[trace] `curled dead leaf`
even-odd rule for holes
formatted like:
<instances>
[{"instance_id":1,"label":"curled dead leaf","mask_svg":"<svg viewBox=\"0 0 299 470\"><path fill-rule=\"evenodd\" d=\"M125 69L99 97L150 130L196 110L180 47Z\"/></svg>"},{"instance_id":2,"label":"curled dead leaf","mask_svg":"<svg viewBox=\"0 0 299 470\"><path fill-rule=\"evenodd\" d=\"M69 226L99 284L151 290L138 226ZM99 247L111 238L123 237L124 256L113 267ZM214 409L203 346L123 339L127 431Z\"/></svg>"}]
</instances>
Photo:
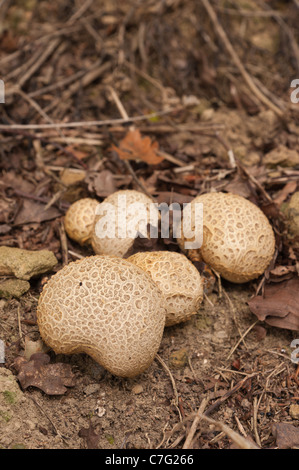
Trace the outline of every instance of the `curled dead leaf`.
<instances>
[{"instance_id":1,"label":"curled dead leaf","mask_svg":"<svg viewBox=\"0 0 299 470\"><path fill-rule=\"evenodd\" d=\"M112 146L111 149L117 153L120 159L125 160L141 160L151 165L155 165L161 163L164 159L158 153L159 146L157 141L152 142L149 136L142 137L142 136L139 130L135 129L136 130L129 130L125 137L121 141L118 147L116 146Z\"/></svg>"},{"instance_id":2,"label":"curled dead leaf","mask_svg":"<svg viewBox=\"0 0 299 470\"><path fill-rule=\"evenodd\" d=\"M75 377L70 364L58 363L51 364L49 355L42 353L34 353L28 362L22 357L17 357L14 362L14 366L18 373L17 377L23 389L25 389L31 386L39 388L45 393L49 395L62 395L67 391L67 387L71 387L75 385Z\"/></svg>"},{"instance_id":3,"label":"curled dead leaf","mask_svg":"<svg viewBox=\"0 0 299 470\"><path fill-rule=\"evenodd\" d=\"M264 295L258 295L249 300L248 304L250 309L257 317L260 321L264 321L271 326L293 330L299 330L299 277L294 277L294 278L280 282L266 285L264 291Z\"/></svg>"}]
</instances>

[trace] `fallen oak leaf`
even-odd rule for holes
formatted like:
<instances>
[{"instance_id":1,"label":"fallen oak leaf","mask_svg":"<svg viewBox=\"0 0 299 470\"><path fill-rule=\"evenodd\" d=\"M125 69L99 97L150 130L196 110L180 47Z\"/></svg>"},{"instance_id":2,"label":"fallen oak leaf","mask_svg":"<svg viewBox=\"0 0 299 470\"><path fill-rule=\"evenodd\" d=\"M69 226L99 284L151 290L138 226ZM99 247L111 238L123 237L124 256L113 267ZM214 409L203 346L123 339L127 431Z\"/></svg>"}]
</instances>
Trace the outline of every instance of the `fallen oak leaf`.
<instances>
[{"instance_id":1,"label":"fallen oak leaf","mask_svg":"<svg viewBox=\"0 0 299 470\"><path fill-rule=\"evenodd\" d=\"M259 295L254 297L248 301L249 308L257 317L260 321L264 321L271 326L292 330L299 330L299 278L296 277L291 279L276 283L266 285L264 289L264 295Z\"/></svg>"},{"instance_id":2,"label":"fallen oak leaf","mask_svg":"<svg viewBox=\"0 0 299 470\"><path fill-rule=\"evenodd\" d=\"M69 364L59 363L51 364L49 355L42 353L36 353L31 356L29 362L23 357L17 357L14 362L14 366L18 373L17 378L24 390L30 386L39 388L48 395L62 395L67 391L67 387L71 387L75 385L75 377Z\"/></svg>"},{"instance_id":3,"label":"fallen oak leaf","mask_svg":"<svg viewBox=\"0 0 299 470\"><path fill-rule=\"evenodd\" d=\"M115 151L118 155L120 159L125 160L141 160L151 165L155 165L161 163L164 159L162 156L158 155L159 144L156 141L152 142L149 136L142 137L140 132L137 128L133 130L129 130L125 137L121 141L118 147L114 145L111 146L111 150Z\"/></svg>"}]
</instances>

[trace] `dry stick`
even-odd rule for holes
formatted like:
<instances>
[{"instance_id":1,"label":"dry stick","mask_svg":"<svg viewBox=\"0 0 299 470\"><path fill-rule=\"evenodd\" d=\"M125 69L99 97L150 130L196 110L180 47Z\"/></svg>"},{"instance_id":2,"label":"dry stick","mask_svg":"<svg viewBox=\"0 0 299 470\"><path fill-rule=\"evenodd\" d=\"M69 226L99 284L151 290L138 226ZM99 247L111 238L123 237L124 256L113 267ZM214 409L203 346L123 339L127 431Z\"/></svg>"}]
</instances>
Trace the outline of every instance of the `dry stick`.
<instances>
[{"instance_id":1,"label":"dry stick","mask_svg":"<svg viewBox=\"0 0 299 470\"><path fill-rule=\"evenodd\" d=\"M191 446L193 438L197 429L198 424L201 420L201 416L203 413L209 400L206 398L204 398L201 403L199 407L188 434L182 449L187 449L192 448Z\"/></svg>"},{"instance_id":2,"label":"dry stick","mask_svg":"<svg viewBox=\"0 0 299 470\"><path fill-rule=\"evenodd\" d=\"M47 113L39 106L39 104L28 95L20 89L19 89L15 92L18 94L30 104L47 122L54 124L53 120L49 117ZM63 133L60 129L56 129L56 132L60 135L60 139L62 139L62 142L65 143L64 141L64 137Z\"/></svg>"},{"instance_id":3,"label":"dry stick","mask_svg":"<svg viewBox=\"0 0 299 470\"><path fill-rule=\"evenodd\" d=\"M263 397L266 392L270 378L279 374L285 370L286 368L284 362L278 365L267 377L266 383L260 396L258 401L254 400L254 407L253 426L256 437L259 441L259 438L257 428L257 415L260 404ZM283 364L283 366L281 370L280 367L282 364Z\"/></svg>"},{"instance_id":4,"label":"dry stick","mask_svg":"<svg viewBox=\"0 0 299 470\"><path fill-rule=\"evenodd\" d=\"M20 307L18 304L17 311L18 322L19 336L20 340L22 339L23 333L22 335L21 322L20 311Z\"/></svg>"},{"instance_id":5,"label":"dry stick","mask_svg":"<svg viewBox=\"0 0 299 470\"><path fill-rule=\"evenodd\" d=\"M53 32L44 35L24 45L24 47L4 57L0 61L0 67L18 58L22 54L30 50L35 50L38 45L49 42L53 38L67 34L73 33L79 30L81 26L79 25L72 25L59 29L58 29ZM20 67L25 68L25 64ZM28 69L28 61L26 64Z\"/></svg>"},{"instance_id":6,"label":"dry stick","mask_svg":"<svg viewBox=\"0 0 299 470\"><path fill-rule=\"evenodd\" d=\"M41 405L37 402L35 398L34 398L30 395L28 395L29 397L35 404L44 416L47 418L51 425L53 429L54 433L66 442L67 442L67 437L62 434L57 428L53 421L50 418Z\"/></svg>"},{"instance_id":7,"label":"dry stick","mask_svg":"<svg viewBox=\"0 0 299 470\"><path fill-rule=\"evenodd\" d=\"M36 101L34 100L27 94L20 89L16 89L16 94L18 94L30 104L45 120L46 121L50 123L54 123L53 122L50 118L44 111Z\"/></svg>"},{"instance_id":8,"label":"dry stick","mask_svg":"<svg viewBox=\"0 0 299 470\"><path fill-rule=\"evenodd\" d=\"M178 393L177 391L175 382L170 370L166 364L158 354L157 353L155 357L162 366L166 371L170 378L172 385L174 393L175 398L174 401L175 406L178 407Z\"/></svg>"},{"instance_id":9,"label":"dry stick","mask_svg":"<svg viewBox=\"0 0 299 470\"><path fill-rule=\"evenodd\" d=\"M48 112L54 108L60 103L62 102L67 105L65 105L65 111L68 106L67 102L71 97L73 95L78 92L82 88L84 88L91 84L94 81L103 75L104 72L111 67L111 62L106 62L99 66L90 68L85 75L84 75L75 82L68 88L63 92L61 97L54 100L47 106L46 111Z\"/></svg>"},{"instance_id":10,"label":"dry stick","mask_svg":"<svg viewBox=\"0 0 299 470\"><path fill-rule=\"evenodd\" d=\"M208 416L226 400L234 393L238 390L243 387L246 382L251 378L259 374L257 373L253 373L249 375L240 380L236 385L217 400L206 410L205 415Z\"/></svg>"},{"instance_id":11,"label":"dry stick","mask_svg":"<svg viewBox=\"0 0 299 470\"><path fill-rule=\"evenodd\" d=\"M260 320L258 320L248 327L248 329L244 332L245 333L240 335L240 339L239 340L236 344L231 350L227 357L227 361L230 358L233 353L237 348L241 342L242 341L244 341L244 339L246 336L251 330L258 322Z\"/></svg>"},{"instance_id":12,"label":"dry stick","mask_svg":"<svg viewBox=\"0 0 299 470\"><path fill-rule=\"evenodd\" d=\"M253 428L256 442L261 448L261 443L258 432L257 425L257 419L258 409L257 402L257 398L255 395L253 402Z\"/></svg>"},{"instance_id":13,"label":"dry stick","mask_svg":"<svg viewBox=\"0 0 299 470\"><path fill-rule=\"evenodd\" d=\"M233 442L243 449L259 449L259 448L256 444L251 442L230 428L226 425L213 419L208 417L204 414L202 414L198 413L200 418L216 426L217 427L226 434L229 438L233 440Z\"/></svg>"},{"instance_id":14,"label":"dry stick","mask_svg":"<svg viewBox=\"0 0 299 470\"><path fill-rule=\"evenodd\" d=\"M79 70L79 71L69 77L67 77L61 80L56 83L44 87L29 93L28 96L32 98L33 97L39 96L44 94L50 92L54 91L59 88L62 88L77 80L82 78L88 71L84 70ZM99 65L99 63L95 63L97 64L93 64L92 68Z\"/></svg>"},{"instance_id":15,"label":"dry stick","mask_svg":"<svg viewBox=\"0 0 299 470\"><path fill-rule=\"evenodd\" d=\"M225 31L219 22L216 14L213 8L208 0L201 0L212 22L217 33L238 69L241 74L247 85L254 94L259 100L259 101L265 105L273 111L280 117L284 116L284 112L270 101L257 87L243 65L240 59L232 45Z\"/></svg>"},{"instance_id":16,"label":"dry stick","mask_svg":"<svg viewBox=\"0 0 299 470\"><path fill-rule=\"evenodd\" d=\"M33 140L38 140L43 143L48 144L58 149L66 155L70 156L72 158L79 164L84 168L86 168L86 164L81 160L73 153L66 148L65 148L58 143L51 141L48 140L41 137L37 138L35 135L19 129L12 129L13 124L12 126L7 125L9 126L4 126L3 133L7 133L11 134L20 135L29 139Z\"/></svg>"},{"instance_id":17,"label":"dry stick","mask_svg":"<svg viewBox=\"0 0 299 470\"><path fill-rule=\"evenodd\" d=\"M93 4L94 0L86 0L86 2L82 4L80 8L71 16L67 22L67 24L73 24L86 12L89 7Z\"/></svg>"},{"instance_id":18,"label":"dry stick","mask_svg":"<svg viewBox=\"0 0 299 470\"><path fill-rule=\"evenodd\" d=\"M238 161L237 160L237 164L240 169L248 178L260 191L268 202L273 203L273 201L272 199L263 187L255 177Z\"/></svg>"},{"instance_id":19,"label":"dry stick","mask_svg":"<svg viewBox=\"0 0 299 470\"><path fill-rule=\"evenodd\" d=\"M229 296L223 287L222 290L229 304L232 314L233 319L238 330L240 337L240 341L237 343L240 344L241 340L246 348L246 344L244 340L244 337L241 332L236 318L236 310Z\"/></svg>"},{"instance_id":20,"label":"dry stick","mask_svg":"<svg viewBox=\"0 0 299 470\"><path fill-rule=\"evenodd\" d=\"M21 88L35 73L42 65L53 52L56 48L60 42L60 39L56 38L58 39L53 40L48 46L42 53L39 58L27 71L21 78L16 86L14 86L6 91L6 97L13 95L13 94Z\"/></svg>"},{"instance_id":21,"label":"dry stick","mask_svg":"<svg viewBox=\"0 0 299 470\"><path fill-rule=\"evenodd\" d=\"M281 27L289 38L290 45L293 51L294 56L296 61L297 71L299 71L299 48L295 37L293 33L284 20L281 15L274 11L272 11L274 19ZM264 2L262 2L262 5L267 9L271 8Z\"/></svg>"},{"instance_id":22,"label":"dry stick","mask_svg":"<svg viewBox=\"0 0 299 470\"><path fill-rule=\"evenodd\" d=\"M123 119L124 118L102 120L100 121L84 121L63 123L45 124L23 124L0 125L0 130L8 130L6 131L15 130L31 130L52 129L61 128L59 129L67 128L90 127L114 125L119 124L123 124L131 122L135 122L149 119L179 111L183 109L183 107L179 107L175 108L169 108L165 110L147 114Z\"/></svg>"},{"instance_id":23,"label":"dry stick","mask_svg":"<svg viewBox=\"0 0 299 470\"><path fill-rule=\"evenodd\" d=\"M67 265L69 260L68 257L68 243L66 234L63 222L61 222L59 226L59 232L61 247L62 255L63 265Z\"/></svg>"},{"instance_id":24,"label":"dry stick","mask_svg":"<svg viewBox=\"0 0 299 470\"><path fill-rule=\"evenodd\" d=\"M70 255L75 257L79 259L83 259L84 257L84 256L77 253L71 250L68 250L68 252Z\"/></svg>"}]
</instances>

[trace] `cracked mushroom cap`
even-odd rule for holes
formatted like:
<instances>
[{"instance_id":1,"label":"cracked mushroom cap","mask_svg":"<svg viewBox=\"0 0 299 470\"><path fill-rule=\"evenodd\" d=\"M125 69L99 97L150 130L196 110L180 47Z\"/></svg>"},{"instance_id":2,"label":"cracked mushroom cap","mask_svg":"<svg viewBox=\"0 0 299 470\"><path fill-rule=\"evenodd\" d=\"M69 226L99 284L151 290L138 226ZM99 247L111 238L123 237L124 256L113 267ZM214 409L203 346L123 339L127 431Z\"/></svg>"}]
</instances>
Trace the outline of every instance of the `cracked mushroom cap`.
<instances>
[{"instance_id":1,"label":"cracked mushroom cap","mask_svg":"<svg viewBox=\"0 0 299 470\"><path fill-rule=\"evenodd\" d=\"M105 254L113 256L124 257L128 251L133 245L137 232L143 233L144 237L148 237L147 230L147 226L150 222L154 226L158 226L159 212L152 200L143 193L133 190L120 190L108 196L98 207L91 238L91 242L93 249L96 254ZM154 220L151 222L151 214L154 214Z\"/></svg>"},{"instance_id":2,"label":"cracked mushroom cap","mask_svg":"<svg viewBox=\"0 0 299 470\"><path fill-rule=\"evenodd\" d=\"M165 324L165 301L156 284L142 269L123 259L96 255L72 262L53 275L44 287L39 299L37 310L37 320L41 336L45 343L57 353L67 354L86 353L113 374L123 377L133 377L147 369L152 362L159 348Z\"/></svg>"},{"instance_id":3,"label":"cracked mushroom cap","mask_svg":"<svg viewBox=\"0 0 299 470\"><path fill-rule=\"evenodd\" d=\"M141 268L149 274L164 295L166 300L166 321L165 326L169 326L189 320L191 316L197 312L202 301L203 297L203 281L197 269L185 255L176 252L160 251L154 252L139 252L127 258L127 260Z\"/></svg>"},{"instance_id":4,"label":"cracked mushroom cap","mask_svg":"<svg viewBox=\"0 0 299 470\"><path fill-rule=\"evenodd\" d=\"M96 209L99 204L97 200L90 198L82 198L73 203L66 212L64 220L65 231L70 238L78 243L83 244L89 239L93 226L94 222Z\"/></svg>"},{"instance_id":5,"label":"cracked mushroom cap","mask_svg":"<svg viewBox=\"0 0 299 470\"><path fill-rule=\"evenodd\" d=\"M263 274L271 262L275 249L275 239L273 230L266 216L257 206L243 197L230 193L214 192L198 196L191 201L191 209L190 213L183 212L183 216L187 218L187 225L191 230L191 234L194 229L194 203L203 203L203 238L202 245L199 249L202 259L224 278L235 283L242 283L254 279ZM178 240L179 244L184 251L185 242L192 239L185 236Z\"/></svg>"}]
</instances>

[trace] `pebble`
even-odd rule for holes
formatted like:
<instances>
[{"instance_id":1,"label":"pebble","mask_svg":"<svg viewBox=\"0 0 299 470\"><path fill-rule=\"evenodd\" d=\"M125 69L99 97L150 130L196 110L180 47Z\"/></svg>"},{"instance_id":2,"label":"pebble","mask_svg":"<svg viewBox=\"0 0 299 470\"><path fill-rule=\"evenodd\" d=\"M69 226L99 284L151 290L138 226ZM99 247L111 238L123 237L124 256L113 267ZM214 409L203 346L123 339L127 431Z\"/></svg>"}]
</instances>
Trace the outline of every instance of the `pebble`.
<instances>
[{"instance_id":1,"label":"pebble","mask_svg":"<svg viewBox=\"0 0 299 470\"><path fill-rule=\"evenodd\" d=\"M53 252L46 250L34 251L26 250L14 247L0 246L0 275L9 275L13 274L16 278L28 281L32 277L51 271L56 265L58 261Z\"/></svg>"},{"instance_id":2,"label":"pebble","mask_svg":"<svg viewBox=\"0 0 299 470\"><path fill-rule=\"evenodd\" d=\"M138 384L137 384L133 386L132 389L132 393L137 394L141 394L143 391L144 390L142 385Z\"/></svg>"},{"instance_id":3,"label":"pebble","mask_svg":"<svg viewBox=\"0 0 299 470\"><path fill-rule=\"evenodd\" d=\"M295 419L299 419L299 404L291 404L289 409L289 413L292 418Z\"/></svg>"}]
</instances>

